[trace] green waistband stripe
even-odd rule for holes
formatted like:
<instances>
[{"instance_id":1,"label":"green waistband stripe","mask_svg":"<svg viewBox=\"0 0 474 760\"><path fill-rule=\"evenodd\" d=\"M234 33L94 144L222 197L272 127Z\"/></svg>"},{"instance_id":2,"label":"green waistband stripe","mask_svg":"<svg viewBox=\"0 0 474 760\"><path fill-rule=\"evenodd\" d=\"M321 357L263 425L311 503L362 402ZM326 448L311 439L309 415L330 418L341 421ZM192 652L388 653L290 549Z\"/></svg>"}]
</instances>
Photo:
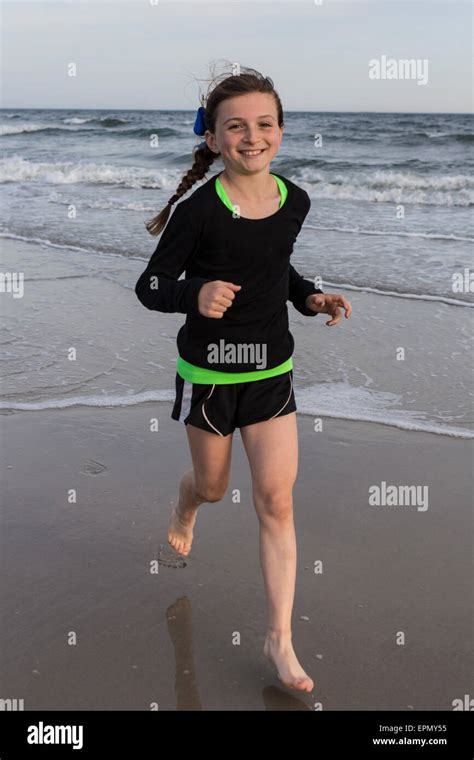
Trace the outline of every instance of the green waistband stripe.
<instances>
[{"instance_id":1,"label":"green waistband stripe","mask_svg":"<svg viewBox=\"0 0 474 760\"><path fill-rule=\"evenodd\" d=\"M193 365L186 361L182 357L178 356L176 365L178 374L184 379L191 383L200 384L234 384L234 383L255 381L285 373L293 368L293 362L291 357L281 364L270 369L236 373L211 370Z\"/></svg>"}]
</instances>

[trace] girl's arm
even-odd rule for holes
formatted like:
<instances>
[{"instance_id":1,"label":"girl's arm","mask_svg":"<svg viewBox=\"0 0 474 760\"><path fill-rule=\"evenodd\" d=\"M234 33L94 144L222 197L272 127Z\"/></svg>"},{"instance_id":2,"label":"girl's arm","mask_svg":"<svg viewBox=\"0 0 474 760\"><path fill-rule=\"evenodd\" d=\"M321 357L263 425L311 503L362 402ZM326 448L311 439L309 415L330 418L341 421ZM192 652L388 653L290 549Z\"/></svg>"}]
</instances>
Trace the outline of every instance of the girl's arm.
<instances>
[{"instance_id":1,"label":"girl's arm","mask_svg":"<svg viewBox=\"0 0 474 760\"><path fill-rule=\"evenodd\" d=\"M311 310L306 307L305 302L308 295L319 293L323 293L323 291L317 288L315 288L312 282L303 278L294 268L290 263L289 266L289 290L288 299L292 302L295 309L305 316L315 316L317 312Z\"/></svg>"},{"instance_id":2,"label":"girl's arm","mask_svg":"<svg viewBox=\"0 0 474 760\"><path fill-rule=\"evenodd\" d=\"M136 283L135 292L142 304L149 309L169 313L198 313L198 295L202 285L211 280L200 277L178 280L198 246L199 236L193 222L192 214L188 212L184 201L176 206L165 228L145 270Z\"/></svg>"}]
</instances>

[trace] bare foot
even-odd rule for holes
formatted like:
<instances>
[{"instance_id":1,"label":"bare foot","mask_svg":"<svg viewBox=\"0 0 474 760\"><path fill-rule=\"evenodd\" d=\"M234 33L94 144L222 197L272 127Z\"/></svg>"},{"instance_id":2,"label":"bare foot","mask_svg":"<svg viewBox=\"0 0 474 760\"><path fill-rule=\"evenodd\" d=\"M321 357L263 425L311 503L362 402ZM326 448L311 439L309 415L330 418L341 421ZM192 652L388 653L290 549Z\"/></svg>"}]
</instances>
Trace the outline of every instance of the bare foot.
<instances>
[{"instance_id":1,"label":"bare foot","mask_svg":"<svg viewBox=\"0 0 474 760\"><path fill-rule=\"evenodd\" d=\"M186 511L183 515L178 504L173 510L169 521L168 530L168 543L179 553L185 556L189 554L191 548L193 537L193 527L195 523L197 511L197 507L193 510Z\"/></svg>"},{"instance_id":2,"label":"bare foot","mask_svg":"<svg viewBox=\"0 0 474 760\"><path fill-rule=\"evenodd\" d=\"M314 682L305 672L301 666L295 654L291 640L286 639L283 641L276 638L272 638L267 634L266 640L264 646L264 654L276 667L278 677L285 686L293 689L310 692L314 689Z\"/></svg>"},{"instance_id":3,"label":"bare foot","mask_svg":"<svg viewBox=\"0 0 474 760\"><path fill-rule=\"evenodd\" d=\"M184 511L180 505L185 499L185 493L181 485L180 492L180 498L176 506L172 511L168 527L168 543L179 553L185 556L189 555L193 539L193 529L196 519L199 504L189 507Z\"/></svg>"}]
</instances>

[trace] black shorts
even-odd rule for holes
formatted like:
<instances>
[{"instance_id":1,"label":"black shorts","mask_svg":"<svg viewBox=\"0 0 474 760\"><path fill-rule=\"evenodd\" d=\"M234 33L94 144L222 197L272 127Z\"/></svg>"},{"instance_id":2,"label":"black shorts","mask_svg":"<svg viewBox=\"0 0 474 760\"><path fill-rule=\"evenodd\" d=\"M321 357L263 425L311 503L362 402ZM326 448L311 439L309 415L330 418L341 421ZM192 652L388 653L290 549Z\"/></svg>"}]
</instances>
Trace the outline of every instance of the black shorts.
<instances>
[{"instance_id":1,"label":"black shorts","mask_svg":"<svg viewBox=\"0 0 474 760\"><path fill-rule=\"evenodd\" d=\"M176 377L176 397L171 416L174 420L189 423L201 429L223 436L233 433L236 427L241 427L288 414L297 410L293 387L293 369L282 374L260 380L230 384L195 384L183 379L177 372Z\"/></svg>"}]
</instances>

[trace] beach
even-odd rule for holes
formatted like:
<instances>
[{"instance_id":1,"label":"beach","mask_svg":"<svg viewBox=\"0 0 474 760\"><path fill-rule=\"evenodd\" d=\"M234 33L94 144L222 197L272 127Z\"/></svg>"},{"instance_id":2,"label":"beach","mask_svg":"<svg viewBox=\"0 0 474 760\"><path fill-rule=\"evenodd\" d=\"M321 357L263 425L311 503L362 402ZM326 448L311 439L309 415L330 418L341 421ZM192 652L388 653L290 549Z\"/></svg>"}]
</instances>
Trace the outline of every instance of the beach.
<instances>
[{"instance_id":1,"label":"beach","mask_svg":"<svg viewBox=\"0 0 474 760\"><path fill-rule=\"evenodd\" d=\"M87 111L37 111L11 115L4 129L2 273L22 276L22 293L3 288L2 297L2 349L0 402L2 463L0 677L3 698L23 700L24 710L211 710L446 711L472 692L472 459L473 431L472 292L453 292L452 276L469 266L473 239L468 214L473 201L465 148L472 131L464 115L289 113L285 150L274 169L308 191L313 203L292 255L292 264L309 280L322 273L324 293L341 293L352 302L351 318L327 329L325 315L307 319L288 304L290 329L294 337L294 385L299 436L299 471L293 494L298 560L292 636L295 652L316 686L310 695L285 689L262 652L266 629L265 600L250 472L238 429L235 433L229 489L221 501L200 506L190 557L178 557L167 543L168 518L177 498L179 478L192 465L185 428L170 417L175 394L176 336L186 316L145 310L133 290L158 241L146 232L143 221L160 209L187 166L193 113L122 111L118 119ZM333 139L325 156L310 155L303 141L324 127ZM155 126L163 139L161 163L143 148L143 140ZM408 211L403 221L395 216L396 204L404 202Z\"/></svg>"},{"instance_id":2,"label":"beach","mask_svg":"<svg viewBox=\"0 0 474 760\"><path fill-rule=\"evenodd\" d=\"M192 466L183 424L170 420L171 403L163 402L116 408L46 410L3 414L2 621L2 694L24 699L24 710L150 710L223 710L451 710L452 701L469 693L471 677L470 652L472 617L472 519L471 442L354 421L323 419L323 431L316 433L311 417L298 415L299 470L293 496L298 548L297 584L293 617L293 641L298 657L316 684L312 694L298 694L283 687L262 653L265 631L265 601L258 555L258 523L252 503L250 474L239 432L234 435L230 486L222 501L200 506L191 556L180 559L166 543L167 525L180 474ZM428 485L430 502L424 511L415 506L369 506L368 487L381 482ZM150 419L158 419L158 430L150 433ZM240 503L233 502L233 489L240 489ZM76 502L67 501L70 488L76 491ZM397 632L404 632L405 644L397 644Z\"/></svg>"}]
</instances>

